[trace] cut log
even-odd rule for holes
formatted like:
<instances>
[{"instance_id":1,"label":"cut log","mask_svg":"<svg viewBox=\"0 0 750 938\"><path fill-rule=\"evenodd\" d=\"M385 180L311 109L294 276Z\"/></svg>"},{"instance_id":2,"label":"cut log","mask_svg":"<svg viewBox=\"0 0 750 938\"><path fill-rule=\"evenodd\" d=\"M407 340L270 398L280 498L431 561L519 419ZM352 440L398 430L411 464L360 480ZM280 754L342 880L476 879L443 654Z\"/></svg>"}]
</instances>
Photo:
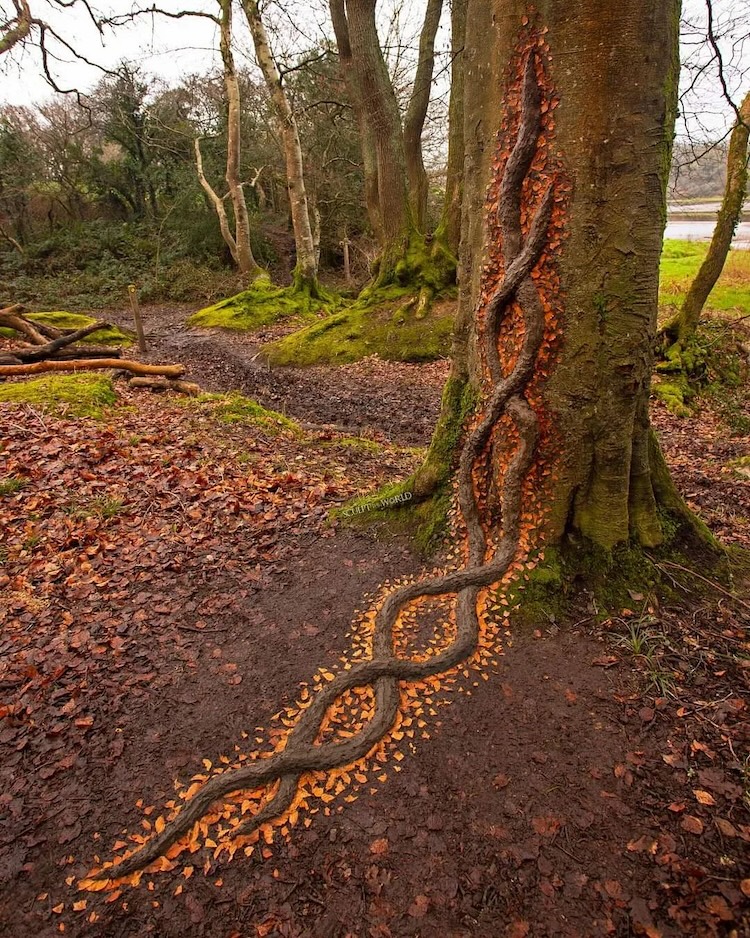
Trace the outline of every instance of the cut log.
<instances>
[{"instance_id":1,"label":"cut log","mask_svg":"<svg viewBox=\"0 0 750 938\"><path fill-rule=\"evenodd\" d=\"M129 383L129 387L149 389L155 391L163 391L170 390L190 396L197 396L202 390L198 384L179 380L172 380L162 377L135 377L130 379Z\"/></svg>"},{"instance_id":2,"label":"cut log","mask_svg":"<svg viewBox=\"0 0 750 938\"><path fill-rule=\"evenodd\" d=\"M35 324L12 312L13 306L0 311L0 326L14 329L18 333L25 336L34 346L42 346L47 343L47 339L38 329Z\"/></svg>"},{"instance_id":3,"label":"cut log","mask_svg":"<svg viewBox=\"0 0 750 938\"><path fill-rule=\"evenodd\" d=\"M69 346L95 332L105 328L109 328L109 324L97 322L66 335L62 335L53 340L31 349L10 349L9 353L25 362L41 361L54 356L54 354L65 347ZM87 358L85 350L78 350L78 357Z\"/></svg>"},{"instance_id":4,"label":"cut log","mask_svg":"<svg viewBox=\"0 0 750 938\"><path fill-rule=\"evenodd\" d=\"M0 353L0 365L22 364L20 360L12 355L5 353L6 354Z\"/></svg>"},{"instance_id":5,"label":"cut log","mask_svg":"<svg viewBox=\"0 0 750 938\"><path fill-rule=\"evenodd\" d=\"M68 361L50 360L14 365L0 365L0 378L40 374L51 372L70 372L108 368L119 369L138 375L159 375L176 379L181 377L185 372L185 366L180 364L160 365L152 365L130 360L111 358L92 359L80 359Z\"/></svg>"}]
</instances>

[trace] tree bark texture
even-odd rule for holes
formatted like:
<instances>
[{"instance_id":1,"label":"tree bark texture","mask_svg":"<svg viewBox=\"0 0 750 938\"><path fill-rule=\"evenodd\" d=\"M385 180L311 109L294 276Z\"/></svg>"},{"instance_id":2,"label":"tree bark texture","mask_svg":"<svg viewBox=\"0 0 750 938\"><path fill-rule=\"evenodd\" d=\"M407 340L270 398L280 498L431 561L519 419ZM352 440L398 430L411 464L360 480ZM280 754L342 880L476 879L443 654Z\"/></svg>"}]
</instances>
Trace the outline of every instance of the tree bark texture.
<instances>
[{"instance_id":1,"label":"tree bark texture","mask_svg":"<svg viewBox=\"0 0 750 938\"><path fill-rule=\"evenodd\" d=\"M466 12L468 0L453 0L451 12L451 87L449 109L449 126L448 157L445 196L443 211L442 227L447 246L458 257L461 230L461 211L463 192L464 150L464 49L466 34Z\"/></svg>"},{"instance_id":2,"label":"tree bark texture","mask_svg":"<svg viewBox=\"0 0 750 938\"><path fill-rule=\"evenodd\" d=\"M690 287L681 309L674 322L666 328L671 338L684 346L695 333L708 297L722 273L737 225L740 221L747 191L748 171L748 144L750 137L750 92L740 106L740 116L731 135L727 161L727 179L722 202L708 252Z\"/></svg>"},{"instance_id":3,"label":"tree bark texture","mask_svg":"<svg viewBox=\"0 0 750 938\"><path fill-rule=\"evenodd\" d=\"M302 152L296 119L288 97L282 83L281 76L272 55L267 35L256 0L241 0L253 39L257 60L267 86L279 125L283 144L291 213L296 249L295 284L317 288L317 273L316 254L305 183Z\"/></svg>"},{"instance_id":4,"label":"tree bark texture","mask_svg":"<svg viewBox=\"0 0 750 938\"><path fill-rule=\"evenodd\" d=\"M352 57L357 76L360 98L373 138L376 158L380 211L383 235L383 257L381 261L381 272L394 266L415 223L409 203L403 135L398 105L379 42L375 18L376 0L347 0L346 8Z\"/></svg>"},{"instance_id":5,"label":"tree bark texture","mask_svg":"<svg viewBox=\"0 0 750 938\"><path fill-rule=\"evenodd\" d=\"M545 255L519 291L515 312L500 332L503 361L513 362L524 327L524 309L541 303L545 311L547 357L539 367L528 397L540 417L542 436L534 484L539 491L539 523L548 543L559 544L570 538L608 549L631 538L649 547L662 541L650 460L648 407L658 296L659 264L666 213L666 189L677 100L679 0L638 0L619 6L602 0L538 1L535 8L522 0L468 0L465 58L466 169L461 263L463 271L459 319L470 323L469 369L473 385L481 391L486 366L481 344L492 288L514 257L550 186L555 196ZM487 508L490 518L494 508L492 494L503 468L503 438L497 433L490 459ZM537 115L519 136L535 140L532 155L523 158L515 144L522 112ZM533 50L536 92L524 79ZM523 182L509 186L513 175Z\"/></svg>"},{"instance_id":6,"label":"tree bark texture","mask_svg":"<svg viewBox=\"0 0 750 938\"><path fill-rule=\"evenodd\" d=\"M409 194L413 217L418 230L422 232L426 231L428 196L428 181L423 159L422 136L428 108L434 71L435 43L443 6L442 0L428 0L420 37L418 60L414 83L403 125L404 148Z\"/></svg>"},{"instance_id":7,"label":"tree bark texture","mask_svg":"<svg viewBox=\"0 0 750 938\"><path fill-rule=\"evenodd\" d=\"M226 178L235 218L235 258L241 274L251 280L264 273L253 257L250 240L250 224L246 201L240 178L241 138L241 108L239 84L231 46L232 38L232 0L221 0L220 42L227 107L227 151ZM221 225L222 216L215 201L215 205ZM196 156L198 156L198 147L196 143ZM222 234L226 237L222 224Z\"/></svg>"},{"instance_id":8,"label":"tree bark texture","mask_svg":"<svg viewBox=\"0 0 750 938\"><path fill-rule=\"evenodd\" d=\"M365 203L371 226L378 241L382 241L383 233L380 209L376 148L373 133L363 105L357 77L353 62L345 4L345 0L330 0L329 7L338 49L341 73L359 130L363 167Z\"/></svg>"}]
</instances>

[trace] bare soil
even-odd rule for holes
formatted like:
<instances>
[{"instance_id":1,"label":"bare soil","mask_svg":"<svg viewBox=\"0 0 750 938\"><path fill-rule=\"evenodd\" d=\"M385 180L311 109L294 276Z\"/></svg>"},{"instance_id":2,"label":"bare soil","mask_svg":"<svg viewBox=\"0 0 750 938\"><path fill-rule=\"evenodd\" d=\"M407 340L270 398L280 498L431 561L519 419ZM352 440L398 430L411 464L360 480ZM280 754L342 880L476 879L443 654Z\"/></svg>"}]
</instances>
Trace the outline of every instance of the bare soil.
<instances>
[{"instance_id":1,"label":"bare soil","mask_svg":"<svg viewBox=\"0 0 750 938\"><path fill-rule=\"evenodd\" d=\"M0 571L0 932L12 938L65 935L97 938L303 936L364 938L384 936L750 936L748 648L749 600L739 583L740 601L676 570L673 598L640 597L603 621L584 595L568 621L513 626L498 667L431 721L429 738L406 750L400 775L273 848L268 858L236 856L231 863L200 854L188 879L183 864L117 896L76 892L75 883L141 815L135 804L160 805L173 794L173 779L189 777L269 721L319 665L335 662L348 647L349 623L379 583L426 568L407 541L329 525L327 511L352 496L406 476L419 457L393 444L425 445L436 416L447 365L399 366L373 362L333 369L268 372L253 358L259 340L184 330L184 309L146 310L153 357L182 360L207 390L239 390L314 427L303 440L244 425L222 426L198 406L124 391L116 423L80 421L8 407L1 412L3 476L23 478L24 488L0 498L3 562ZM743 547L750 537L750 482L727 465L750 450L750 438L733 437L708 408L693 420L677 420L656 406L654 415L678 483L689 501L723 539ZM341 438L367 431L384 443L376 453Z\"/></svg>"}]
</instances>

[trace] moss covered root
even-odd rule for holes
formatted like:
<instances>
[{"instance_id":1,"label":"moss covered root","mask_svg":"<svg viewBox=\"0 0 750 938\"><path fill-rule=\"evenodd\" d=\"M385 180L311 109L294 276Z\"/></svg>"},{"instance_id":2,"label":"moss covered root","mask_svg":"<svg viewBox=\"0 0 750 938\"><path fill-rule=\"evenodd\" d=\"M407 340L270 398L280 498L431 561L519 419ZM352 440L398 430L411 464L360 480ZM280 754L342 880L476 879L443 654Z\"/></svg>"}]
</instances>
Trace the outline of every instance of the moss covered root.
<instances>
[{"instance_id":1,"label":"moss covered root","mask_svg":"<svg viewBox=\"0 0 750 938\"><path fill-rule=\"evenodd\" d=\"M51 413L81 417L102 418L105 409L116 403L116 395L110 379L98 373L81 372L73 374L51 374L32 379L4 384L0 385L0 402L23 403L38 407Z\"/></svg>"},{"instance_id":2,"label":"moss covered root","mask_svg":"<svg viewBox=\"0 0 750 938\"><path fill-rule=\"evenodd\" d=\"M415 303L408 302L414 295L404 288L390 287L357 302L351 307L266 346L263 351L271 365L303 367L322 364L347 364L375 354L388 361L419 362L435 360L449 355L454 318L454 304L450 302L436 303L420 314Z\"/></svg>"},{"instance_id":3,"label":"moss covered root","mask_svg":"<svg viewBox=\"0 0 750 938\"><path fill-rule=\"evenodd\" d=\"M449 355L454 317L453 300L456 293L456 260L439 234L429 240L417 232L404 239L397 258L381 258L372 281L349 308L269 345L264 350L271 365L302 366L352 363L373 354L390 361L417 362L434 360Z\"/></svg>"}]
</instances>

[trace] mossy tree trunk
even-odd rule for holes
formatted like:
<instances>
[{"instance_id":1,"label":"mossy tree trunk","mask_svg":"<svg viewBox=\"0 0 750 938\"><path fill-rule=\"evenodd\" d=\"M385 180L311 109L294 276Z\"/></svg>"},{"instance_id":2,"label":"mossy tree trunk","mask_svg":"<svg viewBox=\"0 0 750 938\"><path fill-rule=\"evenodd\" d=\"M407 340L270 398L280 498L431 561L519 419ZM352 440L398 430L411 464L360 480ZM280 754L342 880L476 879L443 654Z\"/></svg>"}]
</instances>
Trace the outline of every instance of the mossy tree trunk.
<instances>
[{"instance_id":1,"label":"mossy tree trunk","mask_svg":"<svg viewBox=\"0 0 750 938\"><path fill-rule=\"evenodd\" d=\"M418 230L424 232L427 226L428 180L423 158L422 136L428 109L432 82L434 73L435 43L443 7L443 0L428 0L419 43L419 55L413 88L404 120L404 148L409 192L412 213Z\"/></svg>"},{"instance_id":2,"label":"mossy tree trunk","mask_svg":"<svg viewBox=\"0 0 750 938\"><path fill-rule=\"evenodd\" d=\"M30 34L33 24L33 17L28 3L24 0L14 0L14 15L4 23L0 29L0 54L7 52L18 43L23 41Z\"/></svg>"},{"instance_id":3,"label":"mossy tree trunk","mask_svg":"<svg viewBox=\"0 0 750 938\"><path fill-rule=\"evenodd\" d=\"M409 201L403 136L398 105L379 42L375 18L376 0L347 0L346 8L352 57L363 108L374 142L376 160L382 237L380 269L380 280L387 281L404 251L404 243L416 227Z\"/></svg>"},{"instance_id":4,"label":"mossy tree trunk","mask_svg":"<svg viewBox=\"0 0 750 938\"><path fill-rule=\"evenodd\" d=\"M748 171L748 144L750 137L750 93L747 94L739 110L738 119L731 135L727 159L727 180L721 206L708 252L690 287L679 313L667 324L664 330L666 337L683 348L690 342L698 327L705 304L723 270L737 225L740 221L747 191Z\"/></svg>"},{"instance_id":5,"label":"mossy tree trunk","mask_svg":"<svg viewBox=\"0 0 750 938\"><path fill-rule=\"evenodd\" d=\"M348 54L364 127L363 152L366 161L367 148L371 145L374 149L377 183L380 253L375 287L382 287L394 283L413 288L419 293L418 313L426 307L434 294L455 281L455 259L442 240L427 237L425 232L427 184L422 155L422 137L434 64L434 44L443 3L429 0L421 32L418 67L413 90L403 127L398 103L379 41L376 23L376 0L346 0L345 4L331 3L337 39L344 38L344 48Z\"/></svg>"},{"instance_id":6,"label":"mossy tree trunk","mask_svg":"<svg viewBox=\"0 0 750 938\"><path fill-rule=\"evenodd\" d=\"M448 248L458 257L461 229L461 207L463 195L464 145L464 49L466 34L466 20L467 0L453 0L451 7L451 85L449 109L449 134L445 197L441 225L442 232Z\"/></svg>"},{"instance_id":7,"label":"mossy tree trunk","mask_svg":"<svg viewBox=\"0 0 750 938\"><path fill-rule=\"evenodd\" d=\"M445 397L440 432L433 441L430 458L437 458L460 413L459 383L466 380L481 400L485 381L482 347L487 295L519 248L515 235L501 238L508 218L520 217L525 238L543 186L554 186L555 206L546 259L519 290L516 309L542 302L546 312L548 358L538 367L534 404L545 430L540 440L537 462L550 468L544 475L544 509L537 525L549 545L576 544L607 551L629 540L650 548L664 540L659 508L664 507L696 529L670 482L649 423L648 410L658 298L659 265L666 214L666 191L677 101L680 0L635 0L625 8L594 0L538 0L535 8L523 0L468 0L465 63L466 168L461 250L462 277L452 392ZM532 48L537 50L541 93L539 137L532 160L522 169L514 196L501 199L503 172L519 172L509 154L519 126L521 72ZM502 523L493 513L493 493L502 474L502 433L490 453L486 524ZM514 335L505 336L507 361L514 360ZM516 313L516 329L523 333L523 317Z\"/></svg>"},{"instance_id":8,"label":"mossy tree trunk","mask_svg":"<svg viewBox=\"0 0 750 938\"><path fill-rule=\"evenodd\" d=\"M346 13L345 0L329 0L329 7L338 50L341 73L359 130L363 169L365 202L371 226L378 241L382 241L383 237L382 222L380 210L376 147L373 132L363 107L358 82L353 63L348 23Z\"/></svg>"},{"instance_id":9,"label":"mossy tree trunk","mask_svg":"<svg viewBox=\"0 0 750 938\"><path fill-rule=\"evenodd\" d=\"M296 264L293 276L293 287L318 297L317 266L315 245L305 184L302 151L296 118L271 51L267 35L256 0L241 0L252 36L258 63L265 80L280 129L284 153L291 214L296 248Z\"/></svg>"}]
</instances>

